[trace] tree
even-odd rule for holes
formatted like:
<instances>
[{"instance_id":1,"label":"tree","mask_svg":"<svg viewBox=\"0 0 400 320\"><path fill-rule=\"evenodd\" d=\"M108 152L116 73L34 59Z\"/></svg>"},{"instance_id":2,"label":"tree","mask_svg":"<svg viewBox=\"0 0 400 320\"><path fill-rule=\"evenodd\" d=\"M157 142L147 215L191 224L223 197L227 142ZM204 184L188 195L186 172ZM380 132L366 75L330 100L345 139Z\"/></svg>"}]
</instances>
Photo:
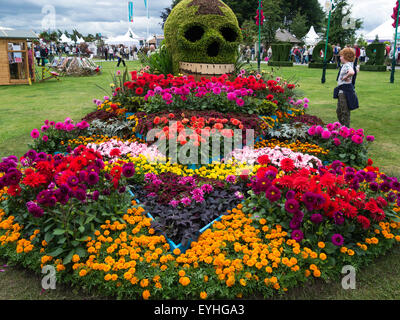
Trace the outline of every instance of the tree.
<instances>
[{"instance_id":1,"label":"tree","mask_svg":"<svg viewBox=\"0 0 400 320\"><path fill-rule=\"evenodd\" d=\"M39 38L41 38L44 42L48 42L52 41L50 39L50 35L47 31L43 31L39 34Z\"/></svg>"},{"instance_id":2,"label":"tree","mask_svg":"<svg viewBox=\"0 0 400 320\"><path fill-rule=\"evenodd\" d=\"M365 39L363 34L361 34L359 38L357 40L357 45L360 47L367 47L368 45L368 43Z\"/></svg>"},{"instance_id":3,"label":"tree","mask_svg":"<svg viewBox=\"0 0 400 320\"><path fill-rule=\"evenodd\" d=\"M242 29L243 41L246 46L250 46L254 44L257 38L258 31L256 27L257 27L254 21L255 20L247 20L242 24L241 31Z\"/></svg>"},{"instance_id":4,"label":"tree","mask_svg":"<svg viewBox=\"0 0 400 320\"><path fill-rule=\"evenodd\" d=\"M284 1L280 3L280 7L282 12L283 17L282 21L286 16L286 20L289 25L296 22L296 16L300 10L301 15L305 15L306 21L307 32L313 25L316 31L316 32L320 32L325 18L325 14L321 6L317 0L292 0L290 1Z\"/></svg>"},{"instance_id":5,"label":"tree","mask_svg":"<svg viewBox=\"0 0 400 320\"><path fill-rule=\"evenodd\" d=\"M89 34L85 37L82 38L86 41L84 42L94 42L96 39L96 37L91 34Z\"/></svg>"},{"instance_id":6,"label":"tree","mask_svg":"<svg viewBox=\"0 0 400 320\"><path fill-rule=\"evenodd\" d=\"M276 32L282 25L282 12L280 7L282 0L263 0L263 4L265 20L263 25L261 29L261 36L262 40L267 46L274 42L275 42Z\"/></svg>"},{"instance_id":7,"label":"tree","mask_svg":"<svg viewBox=\"0 0 400 320\"><path fill-rule=\"evenodd\" d=\"M290 24L289 29L298 39L302 39L307 33L309 29L306 15L300 14L302 13L299 9L292 23Z\"/></svg>"},{"instance_id":8,"label":"tree","mask_svg":"<svg viewBox=\"0 0 400 320\"><path fill-rule=\"evenodd\" d=\"M334 44L339 43L343 47L349 44L354 44L356 40L356 34L357 30L361 29L363 22L361 19L351 19L351 12L352 6L347 3L347 0L333 0L334 7L332 11L331 18L331 24L329 38L329 42ZM326 24L327 26L327 19Z\"/></svg>"}]
</instances>

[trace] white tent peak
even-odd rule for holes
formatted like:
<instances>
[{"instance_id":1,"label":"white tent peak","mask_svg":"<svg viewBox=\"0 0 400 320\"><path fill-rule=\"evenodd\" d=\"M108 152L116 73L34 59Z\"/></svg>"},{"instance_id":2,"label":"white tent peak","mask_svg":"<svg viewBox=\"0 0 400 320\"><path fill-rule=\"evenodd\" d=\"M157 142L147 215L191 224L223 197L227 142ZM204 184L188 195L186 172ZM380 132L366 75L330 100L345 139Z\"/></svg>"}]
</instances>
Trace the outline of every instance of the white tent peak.
<instances>
[{"instance_id":1,"label":"white tent peak","mask_svg":"<svg viewBox=\"0 0 400 320\"><path fill-rule=\"evenodd\" d=\"M378 37L380 42L388 41L392 42L394 40L395 30L392 25L393 21L394 20L388 20L370 32L365 36L365 39L369 42L371 42L375 40L377 35Z\"/></svg>"},{"instance_id":2,"label":"white tent peak","mask_svg":"<svg viewBox=\"0 0 400 320\"><path fill-rule=\"evenodd\" d=\"M316 45L320 39L320 38L316 32L313 26L312 25L309 31L305 37L303 39L306 45Z\"/></svg>"},{"instance_id":3,"label":"white tent peak","mask_svg":"<svg viewBox=\"0 0 400 320\"><path fill-rule=\"evenodd\" d=\"M130 27L125 35L125 37L129 37L133 39L141 39L140 37L133 32L131 28Z\"/></svg>"},{"instance_id":4,"label":"white tent peak","mask_svg":"<svg viewBox=\"0 0 400 320\"><path fill-rule=\"evenodd\" d=\"M72 44L74 42L63 33L61 36L60 41L62 43Z\"/></svg>"},{"instance_id":5,"label":"white tent peak","mask_svg":"<svg viewBox=\"0 0 400 320\"><path fill-rule=\"evenodd\" d=\"M131 28L129 28L127 32L123 35L122 35L115 37L108 38L105 42L106 44L115 45L121 45L119 44L128 45L139 45L140 41L140 40L144 40L144 39L138 36L133 32Z\"/></svg>"}]
</instances>

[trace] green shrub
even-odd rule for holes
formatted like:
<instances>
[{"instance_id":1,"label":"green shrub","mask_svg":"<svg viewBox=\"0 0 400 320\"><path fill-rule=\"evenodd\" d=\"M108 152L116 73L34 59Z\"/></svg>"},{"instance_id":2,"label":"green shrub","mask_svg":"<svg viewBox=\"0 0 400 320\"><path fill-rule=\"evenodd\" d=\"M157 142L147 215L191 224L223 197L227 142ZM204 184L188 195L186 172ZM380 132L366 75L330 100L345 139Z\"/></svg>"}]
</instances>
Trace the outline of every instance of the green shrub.
<instances>
[{"instance_id":1,"label":"green shrub","mask_svg":"<svg viewBox=\"0 0 400 320\"><path fill-rule=\"evenodd\" d=\"M387 66L385 65L370 65L364 64L366 65L361 65L360 68L361 71L370 71L379 72L383 72L387 71Z\"/></svg>"},{"instance_id":2,"label":"green shrub","mask_svg":"<svg viewBox=\"0 0 400 320\"><path fill-rule=\"evenodd\" d=\"M279 43L275 44L272 44L271 47L272 51L272 55L270 63L273 62L288 62L290 54L290 49L291 51L292 46L291 44L283 43Z\"/></svg>"},{"instance_id":3,"label":"green shrub","mask_svg":"<svg viewBox=\"0 0 400 320\"><path fill-rule=\"evenodd\" d=\"M172 55L164 44L159 50L149 56L139 52L139 58L142 64L150 67L149 72L153 74L163 74L166 76L173 73Z\"/></svg>"},{"instance_id":4,"label":"green shrub","mask_svg":"<svg viewBox=\"0 0 400 320\"><path fill-rule=\"evenodd\" d=\"M315 63L316 62L323 63L325 59L320 56L321 49L324 53L325 51L325 42L320 42L314 48L312 57ZM326 57L326 61L331 61L331 60L333 57L333 49L331 45L329 44L328 43Z\"/></svg>"},{"instance_id":5,"label":"green shrub","mask_svg":"<svg viewBox=\"0 0 400 320\"><path fill-rule=\"evenodd\" d=\"M318 61L318 63L314 62L315 63L309 63L308 67L311 68L313 68L322 69L324 64L323 63L319 63ZM336 69L337 67L337 65L333 63L327 63L327 69Z\"/></svg>"},{"instance_id":6,"label":"green shrub","mask_svg":"<svg viewBox=\"0 0 400 320\"><path fill-rule=\"evenodd\" d=\"M381 66L384 65L385 61L385 55L384 57L385 51L385 44L381 43L371 43L366 49L366 54L369 59L366 64L367 65L377 65Z\"/></svg>"}]
</instances>

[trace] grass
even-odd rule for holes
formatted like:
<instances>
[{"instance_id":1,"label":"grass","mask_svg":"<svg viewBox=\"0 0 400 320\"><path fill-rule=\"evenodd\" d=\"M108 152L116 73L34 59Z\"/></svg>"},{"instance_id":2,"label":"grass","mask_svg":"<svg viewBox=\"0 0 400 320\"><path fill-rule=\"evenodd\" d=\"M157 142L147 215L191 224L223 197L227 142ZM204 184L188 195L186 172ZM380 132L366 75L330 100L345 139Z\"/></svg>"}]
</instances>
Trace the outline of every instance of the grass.
<instances>
[{"instance_id":1,"label":"grass","mask_svg":"<svg viewBox=\"0 0 400 320\"><path fill-rule=\"evenodd\" d=\"M0 86L0 96L2 100L0 107L0 158L12 154L22 156L27 150L27 144L31 141L30 132L33 128L39 128L43 125L43 121L46 119L57 121L62 121L68 116L77 121L95 109L92 99L102 97L107 94L97 86L101 86L111 94L110 85L112 79L111 74L118 70L125 70L121 67L116 70L116 62L101 62L103 73L100 75L89 77L67 77L61 78L61 81L51 80L42 83L38 83L31 86ZM128 69L132 70L140 67L137 61L127 62Z\"/></svg>"},{"instance_id":2,"label":"grass","mask_svg":"<svg viewBox=\"0 0 400 320\"><path fill-rule=\"evenodd\" d=\"M93 98L100 98L106 94L95 85L109 89L111 73L115 72L116 63L102 62L103 73L99 76L80 78L63 78L59 83L53 80L31 86L0 87L0 94L2 101L0 108L0 157L12 154L19 156L24 154L31 139L29 133L34 127L39 128L45 119L60 121L68 116L77 121L94 109ZM386 72L362 72L358 75L357 92L360 102L360 108L352 113L352 127L357 128L364 128L367 134L374 135L376 140L371 149L371 157L378 166L388 174L400 177L400 150L399 146L400 136L399 114L400 86L399 78L393 85L389 83L390 74ZM289 292L282 299L309 300L361 300L372 299L377 300L398 299L400 292L400 276L396 270L400 270L400 247L396 248L357 273L357 290L342 290L340 280L326 284L320 281L310 283ZM319 116L326 122L336 121L336 102L333 98L333 90L336 85L337 70L327 70L326 83L321 85L322 70L305 68L301 66L290 68L272 68L262 65L265 71L274 71L274 75L299 82L299 88L311 100L309 113ZM102 298L57 284L57 290L41 293L41 277L18 267L1 267L5 263L0 261L0 267L6 271L0 273L0 300L14 299L23 300L86 300ZM138 62L128 62L128 69L132 70L139 67Z\"/></svg>"}]
</instances>

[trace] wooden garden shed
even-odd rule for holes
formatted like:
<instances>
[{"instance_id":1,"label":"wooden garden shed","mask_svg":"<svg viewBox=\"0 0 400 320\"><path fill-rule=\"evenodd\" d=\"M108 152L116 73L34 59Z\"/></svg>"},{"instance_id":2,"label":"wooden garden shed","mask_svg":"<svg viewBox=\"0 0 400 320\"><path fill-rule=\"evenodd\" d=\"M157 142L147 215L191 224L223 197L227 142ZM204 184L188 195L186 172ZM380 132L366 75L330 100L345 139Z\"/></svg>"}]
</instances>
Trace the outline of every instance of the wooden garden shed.
<instances>
[{"instance_id":1,"label":"wooden garden shed","mask_svg":"<svg viewBox=\"0 0 400 320\"><path fill-rule=\"evenodd\" d=\"M28 41L40 39L33 31L19 30L0 30L0 85L30 84L35 78L35 72L34 68L35 66L33 54L29 57L28 50Z\"/></svg>"}]
</instances>

